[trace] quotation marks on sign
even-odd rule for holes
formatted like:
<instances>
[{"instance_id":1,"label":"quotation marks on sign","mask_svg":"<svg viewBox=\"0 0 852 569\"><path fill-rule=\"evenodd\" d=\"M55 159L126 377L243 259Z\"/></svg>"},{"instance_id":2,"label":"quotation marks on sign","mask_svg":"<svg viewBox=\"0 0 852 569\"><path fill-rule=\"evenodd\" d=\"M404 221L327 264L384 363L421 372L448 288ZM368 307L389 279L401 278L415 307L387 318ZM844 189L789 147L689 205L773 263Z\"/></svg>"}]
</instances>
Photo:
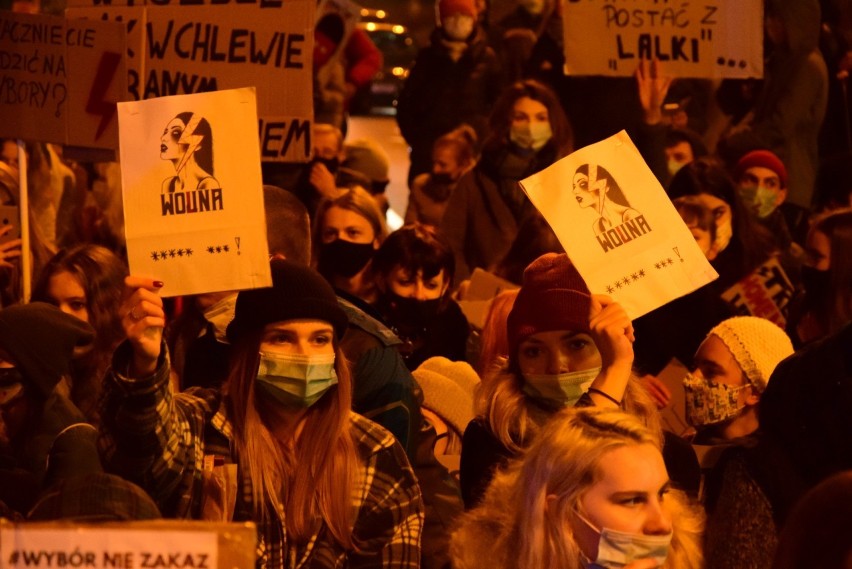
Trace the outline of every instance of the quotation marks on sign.
<instances>
[{"instance_id":1,"label":"quotation marks on sign","mask_svg":"<svg viewBox=\"0 0 852 569\"><path fill-rule=\"evenodd\" d=\"M168 249L152 251L150 255L153 261L164 261L191 257L194 253L193 249L189 248L181 248L177 249Z\"/></svg>"},{"instance_id":2,"label":"quotation marks on sign","mask_svg":"<svg viewBox=\"0 0 852 569\"><path fill-rule=\"evenodd\" d=\"M216 254L229 253L231 249L229 245L225 244L226 245L211 245L206 248L206 251L210 254Z\"/></svg>"},{"instance_id":3,"label":"quotation marks on sign","mask_svg":"<svg viewBox=\"0 0 852 569\"><path fill-rule=\"evenodd\" d=\"M645 269L640 270L624 276L623 278L617 279L614 283L607 285L606 290L609 295L619 290L628 287L646 276Z\"/></svg>"}]
</instances>

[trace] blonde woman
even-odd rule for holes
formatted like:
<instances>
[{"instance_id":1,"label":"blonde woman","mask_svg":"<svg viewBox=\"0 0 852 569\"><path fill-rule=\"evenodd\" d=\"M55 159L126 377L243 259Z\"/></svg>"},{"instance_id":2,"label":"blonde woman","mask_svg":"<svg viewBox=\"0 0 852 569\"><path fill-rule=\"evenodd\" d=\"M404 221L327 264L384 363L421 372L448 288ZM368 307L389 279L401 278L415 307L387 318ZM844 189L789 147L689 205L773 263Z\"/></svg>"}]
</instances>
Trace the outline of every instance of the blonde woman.
<instances>
[{"instance_id":1,"label":"blonde woman","mask_svg":"<svg viewBox=\"0 0 852 569\"><path fill-rule=\"evenodd\" d=\"M548 253L530 264L524 272L523 283L507 319L508 357L503 366L484 378L476 400L477 416L465 429L460 469L460 483L465 506L469 509L478 503L495 472L530 444L539 430L558 410L579 404L619 408L638 416L662 439L659 415L649 395L632 377L633 349L633 327L624 309L607 296L591 294L580 274L565 254ZM688 444L668 435L666 449L675 480L684 487L697 491L700 474L695 456Z\"/></svg>"},{"instance_id":2,"label":"blonde woman","mask_svg":"<svg viewBox=\"0 0 852 569\"><path fill-rule=\"evenodd\" d=\"M383 216L374 198L365 190L359 187L354 187L333 200L323 200L318 207L314 220L313 259L317 269L334 288L339 295L371 314L376 314L370 306L378 300L378 292L371 266L373 257L387 235L387 230Z\"/></svg>"},{"instance_id":3,"label":"blonde woman","mask_svg":"<svg viewBox=\"0 0 852 569\"><path fill-rule=\"evenodd\" d=\"M273 287L241 292L227 334L233 350L229 377L223 394L208 389L173 395L168 388L169 362L161 340L164 315L158 290L162 283L132 276L126 281L132 292L120 309L128 341L117 349L112 372L106 381L101 443L102 453L111 470L143 486L167 517L254 521L258 526L260 567L419 567L419 547L423 513L419 487L402 448L388 431L351 411L351 375L338 344L348 321L329 285L313 270L285 260L272 261Z\"/></svg>"},{"instance_id":4,"label":"blonde woman","mask_svg":"<svg viewBox=\"0 0 852 569\"><path fill-rule=\"evenodd\" d=\"M454 569L519 569L532 567L558 569L603 568L646 569L698 569L704 565L700 544L703 522L700 512L689 507L684 496L671 488L661 452L658 436L635 417L616 410L591 407L566 409L557 413L522 457L495 478L480 506L464 515L452 537L451 550Z\"/></svg>"}]
</instances>

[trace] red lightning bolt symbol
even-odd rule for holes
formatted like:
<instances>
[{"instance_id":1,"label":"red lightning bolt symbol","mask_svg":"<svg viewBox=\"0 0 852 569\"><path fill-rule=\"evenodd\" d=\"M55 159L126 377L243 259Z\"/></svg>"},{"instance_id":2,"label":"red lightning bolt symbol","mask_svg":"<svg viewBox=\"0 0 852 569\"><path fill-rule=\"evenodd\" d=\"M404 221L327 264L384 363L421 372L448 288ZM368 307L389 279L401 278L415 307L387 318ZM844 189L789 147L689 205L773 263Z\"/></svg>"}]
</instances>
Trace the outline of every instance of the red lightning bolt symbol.
<instances>
[{"instance_id":1,"label":"red lightning bolt symbol","mask_svg":"<svg viewBox=\"0 0 852 569\"><path fill-rule=\"evenodd\" d=\"M203 117L194 113L185 128L178 142L181 144L188 144L188 148L177 167L176 170L180 171L198 146L200 145L204 137L203 135L197 135L193 133Z\"/></svg>"},{"instance_id":2,"label":"red lightning bolt symbol","mask_svg":"<svg viewBox=\"0 0 852 569\"><path fill-rule=\"evenodd\" d=\"M105 100L105 96L121 61L121 54L112 52L104 52L101 57L85 110L89 114L98 115L102 117L95 136L95 140L100 138L116 111L116 103Z\"/></svg>"}]
</instances>

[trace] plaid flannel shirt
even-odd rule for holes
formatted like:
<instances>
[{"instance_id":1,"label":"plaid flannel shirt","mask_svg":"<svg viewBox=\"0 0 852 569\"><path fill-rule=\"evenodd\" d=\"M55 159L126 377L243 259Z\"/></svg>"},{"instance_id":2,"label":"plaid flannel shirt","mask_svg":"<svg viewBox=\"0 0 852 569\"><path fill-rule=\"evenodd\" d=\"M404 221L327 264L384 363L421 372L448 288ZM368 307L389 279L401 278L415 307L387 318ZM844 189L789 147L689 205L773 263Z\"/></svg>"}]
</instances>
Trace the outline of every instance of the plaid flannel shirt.
<instances>
[{"instance_id":1,"label":"plaid flannel shirt","mask_svg":"<svg viewBox=\"0 0 852 569\"><path fill-rule=\"evenodd\" d=\"M217 456L235 464L231 426L224 412L219 394L210 390L173 394L169 386L169 362L165 347L156 372L150 377L131 379L114 370L128 369L130 345L124 344L117 350L111 371L106 379L102 427L99 445L107 468L137 483L150 493L166 517L200 519L204 497L204 456ZM401 445L382 427L354 413L351 417L351 431L361 463L353 499L358 512L352 533L359 551L347 551L335 541L325 523L319 523L317 531L306 544L288 544L283 514L269 506L270 515L265 523L258 521L258 566L272 568L412 568L420 566L420 538L424 515L419 486ZM250 479L239 472L238 477L239 493L234 515L234 521L252 520L253 505Z\"/></svg>"}]
</instances>

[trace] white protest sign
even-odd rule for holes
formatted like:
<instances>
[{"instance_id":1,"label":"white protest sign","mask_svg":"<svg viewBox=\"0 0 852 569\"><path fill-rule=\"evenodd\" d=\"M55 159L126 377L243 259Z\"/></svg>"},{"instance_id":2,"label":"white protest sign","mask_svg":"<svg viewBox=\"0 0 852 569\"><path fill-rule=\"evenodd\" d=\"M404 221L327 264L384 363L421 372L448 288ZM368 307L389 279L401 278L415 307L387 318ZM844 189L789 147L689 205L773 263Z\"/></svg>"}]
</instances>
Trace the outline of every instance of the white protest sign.
<instances>
[{"instance_id":1,"label":"white protest sign","mask_svg":"<svg viewBox=\"0 0 852 569\"><path fill-rule=\"evenodd\" d=\"M687 227L624 130L611 137L581 149L521 182L524 191L549 224L593 293L610 295L624 307L630 317L634 319L717 278L717 274L706 259Z\"/></svg>"},{"instance_id":2,"label":"white protest sign","mask_svg":"<svg viewBox=\"0 0 852 569\"><path fill-rule=\"evenodd\" d=\"M667 73L679 77L716 78L746 78L763 76L763 17L762 0L740 0L734 1L710 0L699 2L660 0L562 0L565 61L565 75L580 75L631 76L638 65L639 59L658 59L663 63Z\"/></svg>"},{"instance_id":3,"label":"white protest sign","mask_svg":"<svg viewBox=\"0 0 852 569\"><path fill-rule=\"evenodd\" d=\"M123 7L98 0L69 0L68 18L109 19L125 22L128 28L128 88L130 101L174 95L206 92L251 86L257 89L259 122L255 129L260 138L261 158L266 161L305 162L311 157L310 133L313 116L313 79L312 74L313 32L316 3L312 0L262 0L258 1L202 0L189 2L160 0L144 5L128 1Z\"/></svg>"},{"instance_id":4,"label":"white protest sign","mask_svg":"<svg viewBox=\"0 0 852 569\"><path fill-rule=\"evenodd\" d=\"M164 282L163 296L265 287L271 284L257 132L257 113L254 88L168 97L118 104L124 212L129 264L132 273L152 276Z\"/></svg>"},{"instance_id":5,"label":"white protest sign","mask_svg":"<svg viewBox=\"0 0 852 569\"><path fill-rule=\"evenodd\" d=\"M216 569L218 565L217 533L213 532L188 531L174 532L147 530L124 531L115 529L73 528L62 530L55 528L46 529L4 528L0 532L3 553L0 557L0 569L75 567L100 568L139 568L162 569L171 568Z\"/></svg>"}]
</instances>

